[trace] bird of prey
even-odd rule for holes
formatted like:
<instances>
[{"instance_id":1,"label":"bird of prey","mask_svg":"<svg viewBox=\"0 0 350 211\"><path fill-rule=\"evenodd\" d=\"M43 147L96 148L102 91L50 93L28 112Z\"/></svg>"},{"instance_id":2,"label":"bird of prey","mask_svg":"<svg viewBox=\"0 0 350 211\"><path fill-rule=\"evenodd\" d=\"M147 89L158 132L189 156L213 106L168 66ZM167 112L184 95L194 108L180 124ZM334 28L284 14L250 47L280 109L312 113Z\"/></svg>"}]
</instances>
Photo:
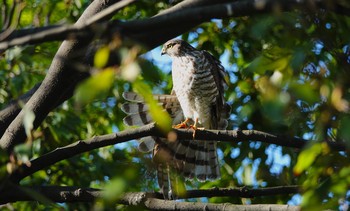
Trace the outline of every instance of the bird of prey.
<instances>
[{"instance_id":1,"label":"bird of prey","mask_svg":"<svg viewBox=\"0 0 350 211\"><path fill-rule=\"evenodd\" d=\"M220 169L217 156L216 141L207 141L195 140L195 131L202 128L207 129L226 129L230 107L225 101L224 97L225 77L226 73L220 61L206 51L196 49L186 42L182 40L170 40L164 44L161 53L170 56L172 60L172 71L173 89L171 95L155 95L154 97L163 108L169 113L173 120L173 124L175 128L192 128L194 131L194 137L190 140L176 140L169 141L163 138L155 137L148 137L143 140L139 147L142 151L146 151L153 150L153 159L157 166L158 183L165 198L173 198L179 187L178 176L181 175L187 179L192 179L196 178L200 181L220 179ZM131 92L122 94L124 98L129 101L122 106L122 110L129 115L124 118L124 123L128 125L144 125L153 121L148 111L148 107L140 96Z\"/></svg>"}]
</instances>

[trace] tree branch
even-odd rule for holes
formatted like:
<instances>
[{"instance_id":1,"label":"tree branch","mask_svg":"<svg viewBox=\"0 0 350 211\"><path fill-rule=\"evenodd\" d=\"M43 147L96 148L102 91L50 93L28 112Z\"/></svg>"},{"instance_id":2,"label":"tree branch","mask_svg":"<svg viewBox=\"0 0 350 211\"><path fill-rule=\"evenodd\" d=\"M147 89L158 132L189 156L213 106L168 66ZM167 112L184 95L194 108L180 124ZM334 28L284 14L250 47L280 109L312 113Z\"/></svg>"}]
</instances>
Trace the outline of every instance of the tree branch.
<instances>
[{"instance_id":1,"label":"tree branch","mask_svg":"<svg viewBox=\"0 0 350 211\"><path fill-rule=\"evenodd\" d=\"M76 39L79 38L84 38L96 33L100 33L107 29L107 22L101 24L101 22L112 16L115 12L136 1L137 0L124 0L119 2L96 14L90 18L85 20L84 24L67 25L48 27L44 30L37 29L38 33L29 34L24 36L16 37L12 36L8 39L4 39L0 44L0 51L5 50L11 47L18 45L29 44L33 44L50 41L65 40L63 39L72 38ZM18 34L24 34L23 33L16 33ZM99 23L98 25L95 23Z\"/></svg>"},{"instance_id":2,"label":"tree branch","mask_svg":"<svg viewBox=\"0 0 350 211\"><path fill-rule=\"evenodd\" d=\"M276 195L280 195L295 194L300 193L300 189L299 186L295 185L292 185L288 186L280 186L264 188L250 188L246 187L226 188L217 188L209 189L189 190L187 191L185 196L179 198L190 198L211 197L227 197L227 196L231 197L252 198L265 196Z\"/></svg>"},{"instance_id":3,"label":"tree branch","mask_svg":"<svg viewBox=\"0 0 350 211\"><path fill-rule=\"evenodd\" d=\"M190 210L196 211L200 210L213 211L227 210L248 211L268 210L289 211L299 211L301 207L297 206L285 205L269 204L265 204L243 205L239 205L227 203L213 203L191 202L182 202L169 200L165 200L150 198L143 202L144 207L150 210L165 210L169 211L174 210L187 210L192 211Z\"/></svg>"},{"instance_id":4,"label":"tree branch","mask_svg":"<svg viewBox=\"0 0 350 211\"><path fill-rule=\"evenodd\" d=\"M143 20L137 20L125 22L100 23L98 31L93 23L102 20L103 14L97 14L83 26L70 25L58 26L44 30L37 29L39 32L20 37L12 36L0 43L0 50L4 50L10 47L17 45L31 44L40 43L46 41L63 40L72 37L76 38L80 37L84 37L90 34L97 34L106 33L110 28L114 28L114 30L127 35L141 41L149 46L154 46L160 41L154 41L150 43L151 40L146 37L144 33L151 32L155 35L160 31L155 32L151 30L162 30L163 33L170 29L174 31L174 27L183 28L191 27L214 18L219 18L238 17L274 12L278 5L279 11L290 11L295 8L302 10L308 9L313 10L320 8L346 15L350 15L350 9L343 7L337 3L330 4L330 2L325 0L311 3L307 1L289 0L273 0L265 1L261 6L257 6L257 2L253 0L247 1L238 1L231 3L222 3L218 1L209 3L208 1L194 3L191 1L185 1L187 6L178 7L174 7L151 18ZM192 7L188 7L188 2L192 3ZM113 8L107 8L114 12ZM103 13L109 14L107 10ZM24 34L18 32L14 34ZM126 0L124 4L128 3ZM124 1L119 3L123 4Z\"/></svg>"},{"instance_id":5,"label":"tree branch","mask_svg":"<svg viewBox=\"0 0 350 211\"><path fill-rule=\"evenodd\" d=\"M92 137L91 139L78 141L72 144L62 147L56 149L40 157L35 159L30 162L30 166L22 165L15 171L10 175L10 180L16 183L25 177L30 175L59 161L64 160L79 154L85 152L102 147L113 145L135 139L137 139L155 134L157 129L154 124L150 124L145 126L131 130L127 130L112 134L105 135Z\"/></svg>"},{"instance_id":6,"label":"tree branch","mask_svg":"<svg viewBox=\"0 0 350 211\"><path fill-rule=\"evenodd\" d=\"M167 134L163 133L157 128L155 122L141 127L127 130L112 134L97 136L87 140L78 141L67 146L59 148L31 161L30 166L24 164L11 174L9 179L13 182L17 183L25 177L30 175L57 162L74 156L78 154L102 147L113 145L135 139L139 139L143 137L150 136L167 137ZM254 130L231 130L233 131L225 130L196 130L196 140L217 140L236 143L244 141L260 141L266 143L275 144L280 146L291 147L299 149L305 146L308 141L298 138L294 138L286 136L280 136ZM179 140L193 139L193 130L174 129L170 132L177 136L178 141ZM329 142L331 147L337 150L345 150L345 145L337 143Z\"/></svg>"},{"instance_id":7,"label":"tree branch","mask_svg":"<svg viewBox=\"0 0 350 211\"><path fill-rule=\"evenodd\" d=\"M93 202L97 198L102 197L103 192L99 189L90 188L86 188L67 186L36 186L32 187L26 186L9 185L0 191L2 196L0 199L0 204L11 203L9 202L28 201L41 201L39 200L55 202L59 203L70 202Z\"/></svg>"},{"instance_id":8,"label":"tree branch","mask_svg":"<svg viewBox=\"0 0 350 211\"><path fill-rule=\"evenodd\" d=\"M71 97L76 86L79 82L88 77L88 73L75 69L77 68L71 65L77 60L82 61L84 52L86 52L86 48L91 40L91 36L90 38L75 40L65 41L57 52L48 72L48 73L38 90L27 104L29 109L30 109L35 113L36 117L34 123L34 129L38 127L38 126L52 109ZM0 140L0 147L8 152L11 152L14 146L20 143L23 143L26 137L22 123L23 121L23 111L18 114L16 118L7 129L5 133ZM108 1L94 1L85 11L76 24L77 25L84 25L84 21L104 8L112 4L116 0L112 0ZM186 1L179 3L185 7L194 5L195 3L202 4L202 1L196 0L184 0ZM157 35L163 39L170 39L173 33L181 34L185 31L178 31L174 30L170 35L161 34ZM157 45L161 44L163 40L158 40ZM193 4L187 3L192 2Z\"/></svg>"},{"instance_id":9,"label":"tree branch","mask_svg":"<svg viewBox=\"0 0 350 211\"><path fill-rule=\"evenodd\" d=\"M2 196L0 200L0 204L21 201L37 201L40 195L53 202L63 203L66 202L90 202L95 200L95 199L103 196L103 190L99 189L68 186L22 186L10 185L2 190ZM279 186L267 188L250 188L246 187L228 188L200 189L202 190L188 190L184 196L177 199L184 199L206 197L230 197L251 198L274 195L282 195L295 194L300 192L298 186L293 185L291 186ZM138 206L142 205L148 207L149 200L158 199L162 199L163 195L158 192L153 193L147 192L129 192L120 197L118 203L129 205ZM166 200L161 200L164 202L169 202Z\"/></svg>"},{"instance_id":10,"label":"tree branch","mask_svg":"<svg viewBox=\"0 0 350 211\"><path fill-rule=\"evenodd\" d=\"M36 117L34 123L34 128L37 128L50 111L56 106L72 96L73 90L78 83L89 75L85 72L81 72L70 64L74 63L70 60L81 60L86 48L92 39L92 35L89 33L85 39L65 41L60 48L55 57L48 72L47 76L37 91L27 103L29 109L35 113ZM190 15L186 18L186 24L176 24L181 26L176 27L164 28L160 34L158 30L143 32L138 34L133 32L130 36L140 41L147 46L152 48L168 39L184 32L203 21L193 14L193 10L187 10L185 14ZM11 153L14 146L25 141L26 136L22 125L24 113L22 110L17 116L5 132L0 141L0 147ZM205 6L198 8L192 5L204 5L199 1L188 0L182 4L189 3L183 7L177 7L181 9L171 9L152 19L148 19L149 24L158 24L156 20L168 21L176 23L170 19L180 17L181 11L191 5L204 20L209 19L208 11L214 8ZM241 8L251 11L247 5L252 5L252 1L242 1L229 4L222 4L216 5L223 14L216 13L220 17L238 15L245 15L247 11L235 11ZM84 13L75 26L80 27L86 26L86 20L96 14L103 9L111 5L113 2L112 0L103 5L100 1L94 1ZM288 1L282 1L288 3L278 3L288 5L297 4L302 1L292 0ZM137 21L127 23L130 25L144 24L148 21ZM268 1L264 8L272 9L269 2L280 2L278 1ZM263 11L254 6L254 11ZM193 16L194 22L189 22ZM129 26L122 24L124 28ZM204 1L206 5L209 1ZM237 6L239 2L241 7ZM200 10L202 7L203 11Z\"/></svg>"},{"instance_id":11,"label":"tree branch","mask_svg":"<svg viewBox=\"0 0 350 211\"><path fill-rule=\"evenodd\" d=\"M35 115L34 128L37 128L47 115L54 107L56 105L58 105L66 99L71 96L70 94L78 82L79 82L88 76L88 73L80 71L76 66L72 65L78 60L82 61L85 55L84 54L88 45L92 41L92 36L85 39L66 41L61 45L52 62L47 75L37 90L26 104L27 108L33 111ZM0 147L10 153L16 144L23 143L26 138L23 124L24 111L22 110L12 122L7 129L0 140ZM75 26L83 26L86 20L105 8L116 2L112 0L108 1L101 1L93 1L89 7L84 12L77 22Z\"/></svg>"}]
</instances>

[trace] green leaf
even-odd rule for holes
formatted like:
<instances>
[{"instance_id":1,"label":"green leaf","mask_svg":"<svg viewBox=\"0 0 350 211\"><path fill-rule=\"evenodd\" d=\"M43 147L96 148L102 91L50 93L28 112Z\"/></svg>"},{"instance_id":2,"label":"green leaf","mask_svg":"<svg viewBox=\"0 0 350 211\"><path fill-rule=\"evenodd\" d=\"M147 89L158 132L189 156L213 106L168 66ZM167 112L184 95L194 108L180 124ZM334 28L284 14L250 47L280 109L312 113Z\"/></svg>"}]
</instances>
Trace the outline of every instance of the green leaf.
<instances>
[{"instance_id":1,"label":"green leaf","mask_svg":"<svg viewBox=\"0 0 350 211\"><path fill-rule=\"evenodd\" d=\"M303 172L312 165L316 158L321 154L322 150L322 143L315 143L310 146L302 151L299 155L297 161L297 162L294 168L294 173L297 175L301 174Z\"/></svg>"},{"instance_id":2,"label":"green leaf","mask_svg":"<svg viewBox=\"0 0 350 211\"><path fill-rule=\"evenodd\" d=\"M319 95L319 91L314 88L310 83L303 84L299 83L293 83L290 85L290 89L291 91L297 98L309 103L315 103L319 101L320 100Z\"/></svg>"},{"instance_id":3,"label":"green leaf","mask_svg":"<svg viewBox=\"0 0 350 211\"><path fill-rule=\"evenodd\" d=\"M83 105L87 104L91 102L99 96L103 96L110 89L113 84L114 78L114 69L112 68L108 68L92 76L81 83L78 87L75 93L75 100L79 105Z\"/></svg>"},{"instance_id":4,"label":"green leaf","mask_svg":"<svg viewBox=\"0 0 350 211\"><path fill-rule=\"evenodd\" d=\"M15 146L14 151L15 152L18 159L25 163L29 161L32 153L32 146L29 144L28 143L30 142L21 144Z\"/></svg>"},{"instance_id":5,"label":"green leaf","mask_svg":"<svg viewBox=\"0 0 350 211\"><path fill-rule=\"evenodd\" d=\"M158 105L153 96L150 87L139 78L138 80L134 82L133 87L137 93L139 93L144 98L145 102L149 105L149 109L152 119L156 122L158 127L164 132L166 133L170 131L171 127L172 120L167 112L163 110L163 108Z\"/></svg>"},{"instance_id":6,"label":"green leaf","mask_svg":"<svg viewBox=\"0 0 350 211\"><path fill-rule=\"evenodd\" d=\"M340 121L339 134L342 139L346 140L345 142L349 148L350 146L350 118L349 116L346 116L342 117Z\"/></svg>"},{"instance_id":7,"label":"green leaf","mask_svg":"<svg viewBox=\"0 0 350 211\"><path fill-rule=\"evenodd\" d=\"M242 93L247 94L249 94L252 88L251 89L251 84L246 81L240 81L239 83L238 81L238 86L242 92Z\"/></svg>"},{"instance_id":8,"label":"green leaf","mask_svg":"<svg viewBox=\"0 0 350 211\"><path fill-rule=\"evenodd\" d=\"M120 197L124 192L127 186L125 180L122 178L118 177L114 179L106 186L104 190L103 197L107 202L112 202L118 200Z\"/></svg>"},{"instance_id":9,"label":"green leaf","mask_svg":"<svg viewBox=\"0 0 350 211\"><path fill-rule=\"evenodd\" d=\"M256 58L250 63L245 71L248 73L257 73L262 75L263 74L267 71L276 71L285 72L290 69L290 63L292 55L291 54L290 50L285 49L276 47L271 47L271 48L264 50L261 56L259 56Z\"/></svg>"},{"instance_id":10,"label":"green leaf","mask_svg":"<svg viewBox=\"0 0 350 211\"><path fill-rule=\"evenodd\" d=\"M101 47L95 54L94 59L94 66L97 68L101 68L105 67L108 61L110 52L109 48L106 45L105 47Z\"/></svg>"}]
</instances>

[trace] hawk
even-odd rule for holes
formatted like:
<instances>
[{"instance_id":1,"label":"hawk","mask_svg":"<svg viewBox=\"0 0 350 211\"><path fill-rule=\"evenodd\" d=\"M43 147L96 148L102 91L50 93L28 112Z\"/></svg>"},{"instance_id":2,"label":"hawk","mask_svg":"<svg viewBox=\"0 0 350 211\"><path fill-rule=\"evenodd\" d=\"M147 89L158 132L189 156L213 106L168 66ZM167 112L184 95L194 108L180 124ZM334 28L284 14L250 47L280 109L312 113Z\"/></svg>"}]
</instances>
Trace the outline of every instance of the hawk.
<instances>
[{"instance_id":1,"label":"hawk","mask_svg":"<svg viewBox=\"0 0 350 211\"><path fill-rule=\"evenodd\" d=\"M163 138L155 137L148 137L143 140L139 147L141 151L146 151L153 150L153 159L157 166L158 183L165 198L172 198L178 191L180 184L177 176L181 175L187 179L192 179L196 178L200 181L220 179L220 170L217 156L216 141L207 141L195 140L195 130L203 128L206 129L226 129L230 107L225 101L224 97L225 77L226 73L220 61L206 51L196 49L186 42L182 40L170 40L164 44L161 53L162 55L166 54L172 58L172 71L173 89L171 95L154 95L154 97L163 108L169 113L173 120L173 124L175 128L192 128L194 131L194 139L169 141ZM131 92L122 94L124 98L129 101L122 106L122 110L129 115L123 119L126 125L144 125L153 121L148 111L148 107L140 96Z\"/></svg>"}]
</instances>

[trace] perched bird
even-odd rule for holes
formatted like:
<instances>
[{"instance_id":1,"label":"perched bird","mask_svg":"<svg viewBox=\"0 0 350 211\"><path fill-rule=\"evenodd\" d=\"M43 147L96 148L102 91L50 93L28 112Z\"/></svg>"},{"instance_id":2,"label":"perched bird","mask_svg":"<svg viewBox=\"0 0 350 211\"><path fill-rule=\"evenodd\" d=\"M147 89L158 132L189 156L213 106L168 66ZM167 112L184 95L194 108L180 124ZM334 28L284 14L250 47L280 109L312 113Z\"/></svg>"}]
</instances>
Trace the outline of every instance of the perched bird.
<instances>
[{"instance_id":1,"label":"perched bird","mask_svg":"<svg viewBox=\"0 0 350 211\"><path fill-rule=\"evenodd\" d=\"M170 40L164 44L161 53L162 55L166 54L172 58L172 71L173 89L171 95L155 95L154 97L165 110L169 113L173 120L173 124L175 128L192 128L194 131L194 139L169 141L163 138L155 137L148 137L144 139L139 146L142 151L146 151L153 150L153 160L157 164L158 176L158 182L165 198L171 198L180 192L176 189L182 189L181 184L178 176L182 176L188 179L192 179L196 178L200 181L220 179L220 170L217 155L216 141L207 141L195 140L195 131L199 129L226 129L230 107L225 101L224 97L225 77L226 73L219 60L206 51L196 49L186 42L182 40ZM129 115L124 118L124 123L128 125L143 125L152 122L152 118L148 112L148 108L141 97L134 93L123 93L124 98L129 101L122 106L122 110Z\"/></svg>"}]
</instances>

